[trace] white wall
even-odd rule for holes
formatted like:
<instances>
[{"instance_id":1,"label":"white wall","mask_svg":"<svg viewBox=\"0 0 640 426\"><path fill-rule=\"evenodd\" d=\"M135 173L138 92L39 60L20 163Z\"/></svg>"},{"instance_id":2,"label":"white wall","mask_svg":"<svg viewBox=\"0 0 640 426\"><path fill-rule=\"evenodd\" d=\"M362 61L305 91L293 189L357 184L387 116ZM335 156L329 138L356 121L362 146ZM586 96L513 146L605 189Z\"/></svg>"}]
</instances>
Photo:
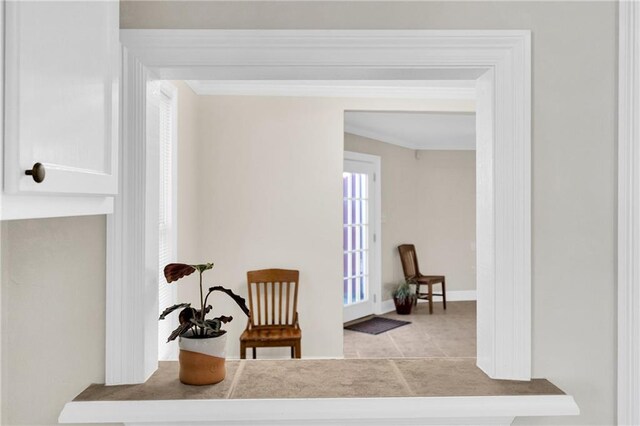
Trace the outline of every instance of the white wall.
<instances>
[{"instance_id":1,"label":"white wall","mask_svg":"<svg viewBox=\"0 0 640 426\"><path fill-rule=\"evenodd\" d=\"M373 2L361 1L325 2L125 2L121 6L121 27L126 28L328 29L530 29L532 33L533 98L532 105L532 208L533 374L537 377L546 377L576 397L583 414L574 418L519 419L518 423L585 424L613 424L615 419L615 190L617 43L617 4L613 1L598 2L480 1Z\"/></svg>"},{"instance_id":2,"label":"white wall","mask_svg":"<svg viewBox=\"0 0 640 426\"><path fill-rule=\"evenodd\" d=\"M398 245L405 243L415 243L422 274L445 275L447 279L447 291L476 290L475 263L475 151L413 150L352 134L344 133L345 150L381 156L382 212L382 266L383 300L390 299L393 286L405 280L397 249Z\"/></svg>"},{"instance_id":3,"label":"white wall","mask_svg":"<svg viewBox=\"0 0 640 426\"><path fill-rule=\"evenodd\" d=\"M105 216L91 216L56 219L11 221L2 223L2 398L2 425L32 424L45 425L55 424L62 407L90 384L104 382L105 332Z\"/></svg>"}]
</instances>

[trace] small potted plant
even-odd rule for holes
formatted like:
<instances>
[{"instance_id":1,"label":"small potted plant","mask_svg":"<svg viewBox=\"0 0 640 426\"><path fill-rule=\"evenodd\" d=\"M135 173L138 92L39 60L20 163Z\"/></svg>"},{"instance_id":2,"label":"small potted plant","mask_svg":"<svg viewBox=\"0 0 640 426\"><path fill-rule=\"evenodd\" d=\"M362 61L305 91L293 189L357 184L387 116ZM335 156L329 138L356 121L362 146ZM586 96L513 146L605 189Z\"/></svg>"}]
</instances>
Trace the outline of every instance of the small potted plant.
<instances>
[{"instance_id":1,"label":"small potted plant","mask_svg":"<svg viewBox=\"0 0 640 426\"><path fill-rule=\"evenodd\" d=\"M167 308L160 315L159 320L165 319L167 315L176 310L182 309L179 314L179 326L169 335L167 343L179 337L179 353L180 370L179 377L181 382L190 385L202 385L218 383L224 379L226 374L225 363L226 331L221 329L222 324L230 322L234 317L221 315L207 320L207 315L212 312L213 307L207 304L209 296L216 291L223 292L230 296L248 317L249 312L244 299L231 291L221 286L210 287L204 296L202 277L204 272L214 267L212 263L193 265L174 263L167 265L164 269L164 274L168 283L176 281L197 271L199 272L200 292L200 310L193 308L190 303L180 303Z\"/></svg>"},{"instance_id":2,"label":"small potted plant","mask_svg":"<svg viewBox=\"0 0 640 426\"><path fill-rule=\"evenodd\" d=\"M411 288L408 282L405 282L398 285L392 294L397 314L404 315L410 314L416 299L415 293L411 291Z\"/></svg>"}]
</instances>

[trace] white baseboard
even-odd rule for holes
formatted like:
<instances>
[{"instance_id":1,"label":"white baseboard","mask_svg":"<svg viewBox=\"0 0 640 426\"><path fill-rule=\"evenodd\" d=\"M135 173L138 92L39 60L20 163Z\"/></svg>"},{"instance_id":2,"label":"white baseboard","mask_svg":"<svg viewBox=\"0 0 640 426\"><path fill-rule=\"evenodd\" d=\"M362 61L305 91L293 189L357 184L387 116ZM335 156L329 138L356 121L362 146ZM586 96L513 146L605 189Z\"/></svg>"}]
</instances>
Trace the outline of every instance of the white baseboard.
<instances>
[{"instance_id":1,"label":"white baseboard","mask_svg":"<svg viewBox=\"0 0 640 426\"><path fill-rule=\"evenodd\" d=\"M461 291L447 291L447 301L453 302L458 301L473 301L477 300L476 290L465 290ZM380 312L377 313L378 315L387 313L395 310L395 306L393 300L389 299L382 302ZM423 303L427 301L421 299L417 302ZM433 299L437 301L439 299Z\"/></svg>"},{"instance_id":2,"label":"white baseboard","mask_svg":"<svg viewBox=\"0 0 640 426\"><path fill-rule=\"evenodd\" d=\"M377 313L378 315L383 314L390 312L395 311L395 305L393 299L390 299L382 301L381 306L380 312Z\"/></svg>"},{"instance_id":3,"label":"white baseboard","mask_svg":"<svg viewBox=\"0 0 640 426\"><path fill-rule=\"evenodd\" d=\"M477 300L476 290L465 290L461 291L447 291L446 295L447 297L447 301L473 301Z\"/></svg>"}]
</instances>

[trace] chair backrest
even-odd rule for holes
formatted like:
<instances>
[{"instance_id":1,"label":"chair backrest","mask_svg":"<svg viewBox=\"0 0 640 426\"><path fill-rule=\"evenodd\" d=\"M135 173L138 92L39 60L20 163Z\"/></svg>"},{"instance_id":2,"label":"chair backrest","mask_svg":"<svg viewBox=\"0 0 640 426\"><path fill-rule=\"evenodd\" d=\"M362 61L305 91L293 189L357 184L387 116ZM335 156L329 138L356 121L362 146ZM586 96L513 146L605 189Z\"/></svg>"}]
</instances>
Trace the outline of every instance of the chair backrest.
<instances>
[{"instance_id":1,"label":"chair backrest","mask_svg":"<svg viewBox=\"0 0 640 426\"><path fill-rule=\"evenodd\" d=\"M399 253L405 278L408 281L420 275L416 253L415 246L412 244L401 244L398 248Z\"/></svg>"},{"instance_id":2,"label":"chair backrest","mask_svg":"<svg viewBox=\"0 0 640 426\"><path fill-rule=\"evenodd\" d=\"M289 325L294 325L297 314L297 303L299 279L299 271L295 270L273 269L266 269L247 272L249 307L251 312L250 319L252 326Z\"/></svg>"}]
</instances>

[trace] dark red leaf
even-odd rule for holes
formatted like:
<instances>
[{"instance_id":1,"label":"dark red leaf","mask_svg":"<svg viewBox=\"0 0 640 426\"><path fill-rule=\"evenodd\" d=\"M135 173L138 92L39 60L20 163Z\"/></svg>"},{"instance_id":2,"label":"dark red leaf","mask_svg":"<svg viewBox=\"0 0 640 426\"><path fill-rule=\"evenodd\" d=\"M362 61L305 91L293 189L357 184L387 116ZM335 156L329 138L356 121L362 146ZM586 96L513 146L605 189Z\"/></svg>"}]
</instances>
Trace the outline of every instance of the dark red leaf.
<instances>
[{"instance_id":1,"label":"dark red leaf","mask_svg":"<svg viewBox=\"0 0 640 426\"><path fill-rule=\"evenodd\" d=\"M194 267L190 265L178 263L173 263L165 266L164 273L167 283L171 283L191 274L197 270Z\"/></svg>"}]
</instances>

